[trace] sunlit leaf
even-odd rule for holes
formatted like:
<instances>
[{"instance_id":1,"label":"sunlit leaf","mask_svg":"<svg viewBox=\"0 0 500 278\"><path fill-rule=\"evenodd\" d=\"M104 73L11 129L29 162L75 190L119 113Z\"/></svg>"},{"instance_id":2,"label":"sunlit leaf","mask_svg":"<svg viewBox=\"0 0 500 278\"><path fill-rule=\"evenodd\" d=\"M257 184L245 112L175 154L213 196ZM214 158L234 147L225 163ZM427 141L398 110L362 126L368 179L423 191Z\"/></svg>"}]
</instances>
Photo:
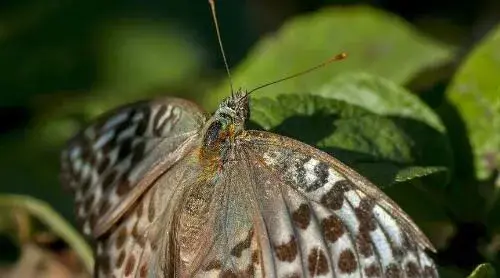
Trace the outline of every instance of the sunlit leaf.
<instances>
[{"instance_id":1,"label":"sunlit leaf","mask_svg":"<svg viewBox=\"0 0 500 278\"><path fill-rule=\"evenodd\" d=\"M340 52L348 52L349 56L347 59L310 74L262 89L255 94L266 96L285 93L294 93L309 92L321 86L339 73L357 71L368 72L388 79L398 84L403 84L410 79L420 70L438 65L450 59L453 52L452 48L429 38L425 37L408 24L396 16L368 7L352 7L340 8L327 8L315 13L295 18L289 21L276 33L259 42L244 61L234 71L233 78L235 86L250 89L265 82L272 81L286 75L298 72L319 63ZM225 83L207 95L208 106L214 107L222 97L229 95L229 86Z\"/></svg>"},{"instance_id":2,"label":"sunlit leaf","mask_svg":"<svg viewBox=\"0 0 500 278\"><path fill-rule=\"evenodd\" d=\"M456 106L465 123L472 147L474 155L474 162L477 175L481 179L488 178L496 170L500 170L500 86L499 78L500 74L500 25L489 34L485 38L472 52L461 66L452 83L447 91L447 95L452 104Z\"/></svg>"},{"instance_id":3,"label":"sunlit leaf","mask_svg":"<svg viewBox=\"0 0 500 278\"><path fill-rule=\"evenodd\" d=\"M478 266L476 268L468 277L469 278L494 278L496 277L496 273L494 268L489 264L485 263Z\"/></svg>"}]
</instances>

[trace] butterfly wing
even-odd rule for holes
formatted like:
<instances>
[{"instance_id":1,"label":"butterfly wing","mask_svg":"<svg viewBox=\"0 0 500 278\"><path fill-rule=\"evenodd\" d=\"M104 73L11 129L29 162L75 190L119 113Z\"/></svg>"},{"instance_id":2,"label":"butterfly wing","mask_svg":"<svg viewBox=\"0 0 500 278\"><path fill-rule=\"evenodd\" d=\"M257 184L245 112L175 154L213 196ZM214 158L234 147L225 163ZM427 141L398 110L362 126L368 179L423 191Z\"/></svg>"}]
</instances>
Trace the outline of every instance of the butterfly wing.
<instances>
[{"instance_id":1,"label":"butterfly wing","mask_svg":"<svg viewBox=\"0 0 500 278\"><path fill-rule=\"evenodd\" d=\"M191 189L191 185L196 184L200 171L196 163L191 163L195 152L191 152L180 160L160 176L132 206L126 213L113 227L110 231L96 240L96 258L95 277L177 277L172 263L178 257L175 246L175 241L171 241L176 231L175 212L182 202L186 193Z\"/></svg>"},{"instance_id":2,"label":"butterfly wing","mask_svg":"<svg viewBox=\"0 0 500 278\"><path fill-rule=\"evenodd\" d=\"M217 173L207 173L200 162L196 148L189 148L175 165L157 175L142 192L110 232L99 237L97 245L97 263L96 276L141 277L340 277L437 277L434 264L423 251L432 245L403 211L373 185L341 163L318 150L291 139L268 133L249 131L237 139L234 157L224 163L224 169Z\"/></svg>"},{"instance_id":3,"label":"butterfly wing","mask_svg":"<svg viewBox=\"0 0 500 278\"><path fill-rule=\"evenodd\" d=\"M244 271L235 272L237 276L254 277L248 273L254 269L247 265L259 249L252 231L253 220L248 211L260 211L254 205L255 201L244 187L234 185L247 185L251 177L246 168L239 165L245 159L239 159L226 164L223 174L211 175L200 162L199 149L195 148L160 177L156 181L110 234L99 241L97 251L98 261L102 263L96 274L100 277L108 277L113 275L117 277L217 277L231 274L234 269L244 269ZM226 272L221 272L223 264L226 268ZM250 245L253 252L246 250Z\"/></svg>"},{"instance_id":4,"label":"butterfly wing","mask_svg":"<svg viewBox=\"0 0 500 278\"><path fill-rule=\"evenodd\" d=\"M161 230L152 241L157 242L158 248L151 256L148 267L149 275L156 277L437 277L435 265L425 252L425 248L432 249L432 245L411 220L396 204L374 186L355 172L323 152L292 139L264 132L249 131L237 138L235 150L220 172L206 174L202 166L184 178L185 186L170 198L170 208L164 209L160 228L149 228L155 231ZM199 166L185 161L182 168Z\"/></svg>"},{"instance_id":5,"label":"butterfly wing","mask_svg":"<svg viewBox=\"0 0 500 278\"><path fill-rule=\"evenodd\" d=\"M292 139L265 132L250 131L240 137L242 147L248 154L249 160L253 162L254 176L258 177L253 186L257 188L281 188L281 200L274 199L271 203L264 191L258 199L266 228L271 252L274 259L274 269L277 274L292 275L350 277L432 277L437 276L435 265L425 253L425 249L435 250L429 241L408 216L389 198L374 185L351 169L325 153L307 145Z\"/></svg>"},{"instance_id":6,"label":"butterfly wing","mask_svg":"<svg viewBox=\"0 0 500 278\"><path fill-rule=\"evenodd\" d=\"M111 227L125 225L119 221L123 215L137 209L133 204L141 198L148 199L144 196L155 180L192 149L206 119L204 112L193 103L178 98L163 98L153 101L144 101L119 108L101 117L70 140L61 156L61 180L63 185L70 188L75 195L76 215L83 228L83 233L92 239L98 239L102 242ZM136 221L132 219L124 224L131 225Z\"/></svg>"}]
</instances>

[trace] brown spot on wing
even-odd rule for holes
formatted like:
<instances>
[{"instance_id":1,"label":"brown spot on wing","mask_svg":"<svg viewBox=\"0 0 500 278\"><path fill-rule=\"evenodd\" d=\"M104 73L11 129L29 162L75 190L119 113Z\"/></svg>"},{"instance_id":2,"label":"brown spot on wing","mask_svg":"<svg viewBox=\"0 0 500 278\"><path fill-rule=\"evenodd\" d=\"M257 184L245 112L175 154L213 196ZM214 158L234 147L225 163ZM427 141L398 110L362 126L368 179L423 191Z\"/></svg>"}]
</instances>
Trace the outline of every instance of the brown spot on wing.
<instances>
[{"instance_id":1,"label":"brown spot on wing","mask_svg":"<svg viewBox=\"0 0 500 278\"><path fill-rule=\"evenodd\" d=\"M377 223L373 211L375 204L372 200L366 198L361 200L359 206L354 209L355 214L360 224L358 229L358 234L356 240L358 245L358 249L363 256L368 257L373 255L373 251L372 247L371 242L370 232L375 230L377 227Z\"/></svg>"},{"instance_id":2,"label":"brown spot on wing","mask_svg":"<svg viewBox=\"0 0 500 278\"><path fill-rule=\"evenodd\" d=\"M125 255L125 250L121 250L117 259L116 264L115 264L117 268L120 268L122 266L125 259L126 253Z\"/></svg>"},{"instance_id":3,"label":"brown spot on wing","mask_svg":"<svg viewBox=\"0 0 500 278\"><path fill-rule=\"evenodd\" d=\"M358 266L355 256L352 250L348 249L345 249L340 253L338 261L338 266L339 270L343 273L350 273L355 272Z\"/></svg>"},{"instance_id":4,"label":"brown spot on wing","mask_svg":"<svg viewBox=\"0 0 500 278\"><path fill-rule=\"evenodd\" d=\"M327 218L322 221L321 226L322 226L323 236L330 242L335 243L344 233L344 226L342 222L339 217L334 214Z\"/></svg>"},{"instance_id":5,"label":"brown spot on wing","mask_svg":"<svg viewBox=\"0 0 500 278\"><path fill-rule=\"evenodd\" d=\"M248 264L250 265L246 268L246 272L244 273L242 273L248 277L254 277L255 271L254 265L252 264Z\"/></svg>"},{"instance_id":6,"label":"brown spot on wing","mask_svg":"<svg viewBox=\"0 0 500 278\"><path fill-rule=\"evenodd\" d=\"M123 174L122 175L119 180L117 186L117 188L116 192L118 196L122 196L130 191L130 183L127 178L128 172L127 172Z\"/></svg>"},{"instance_id":7,"label":"brown spot on wing","mask_svg":"<svg viewBox=\"0 0 500 278\"><path fill-rule=\"evenodd\" d=\"M133 254L130 254L130 255L127 260L124 271L124 275L127 276L131 275L133 270L134 270L135 264L135 258Z\"/></svg>"},{"instance_id":8,"label":"brown spot on wing","mask_svg":"<svg viewBox=\"0 0 500 278\"><path fill-rule=\"evenodd\" d=\"M138 222L137 221L133 228L131 234L133 237L142 248L144 248L146 242L146 238L141 234L139 232Z\"/></svg>"},{"instance_id":9,"label":"brown spot on wing","mask_svg":"<svg viewBox=\"0 0 500 278\"><path fill-rule=\"evenodd\" d=\"M326 194L322 196L320 202L327 207L334 210L338 210L341 209L344 201L344 193L349 190L352 186L352 185L349 181L345 180L340 180L335 183L332 187Z\"/></svg>"},{"instance_id":10,"label":"brown spot on wing","mask_svg":"<svg viewBox=\"0 0 500 278\"><path fill-rule=\"evenodd\" d=\"M401 270L400 269L396 264L392 263L387 266L386 267L385 276L389 278L398 278L402 276Z\"/></svg>"},{"instance_id":11,"label":"brown spot on wing","mask_svg":"<svg viewBox=\"0 0 500 278\"><path fill-rule=\"evenodd\" d=\"M360 224L359 229L361 233L366 233L372 231L374 231L377 227L376 221L374 216L373 211L375 205L374 201L367 198L363 198L360 203L359 206L354 209L356 215L358 219Z\"/></svg>"},{"instance_id":12,"label":"brown spot on wing","mask_svg":"<svg viewBox=\"0 0 500 278\"><path fill-rule=\"evenodd\" d=\"M222 268L222 265L220 261L219 260L215 260L210 262L203 268L203 270L208 272L212 270L218 270Z\"/></svg>"},{"instance_id":13,"label":"brown spot on wing","mask_svg":"<svg viewBox=\"0 0 500 278\"><path fill-rule=\"evenodd\" d=\"M401 233L402 241L402 245L405 250L409 250L411 252L417 252L417 245L413 241L409 239L408 234L404 232Z\"/></svg>"},{"instance_id":14,"label":"brown spot on wing","mask_svg":"<svg viewBox=\"0 0 500 278\"><path fill-rule=\"evenodd\" d=\"M251 256L252 263L258 265L260 262L260 255L258 250L254 250L252 253L252 258Z\"/></svg>"},{"instance_id":15,"label":"brown spot on wing","mask_svg":"<svg viewBox=\"0 0 500 278\"><path fill-rule=\"evenodd\" d=\"M296 257L298 252L297 247L296 238L292 236L289 242L284 244L279 245L274 247L276 254L276 255L279 260L284 261L290 262L294 261Z\"/></svg>"},{"instance_id":16,"label":"brown spot on wing","mask_svg":"<svg viewBox=\"0 0 500 278\"><path fill-rule=\"evenodd\" d=\"M244 250L249 248L251 244L251 242L253 235L253 229L250 229L246 238L241 242L236 245L231 251L231 255L235 256L239 258Z\"/></svg>"},{"instance_id":17,"label":"brown spot on wing","mask_svg":"<svg viewBox=\"0 0 500 278\"><path fill-rule=\"evenodd\" d=\"M309 206L306 204L301 204L297 210L292 214L292 218L296 226L302 229L307 229L311 219L310 210Z\"/></svg>"},{"instance_id":18,"label":"brown spot on wing","mask_svg":"<svg viewBox=\"0 0 500 278\"><path fill-rule=\"evenodd\" d=\"M389 240L391 247L391 248L393 255L397 260L402 259L402 258L405 254L405 250L403 248L396 246L393 242L394 240L390 238L387 240Z\"/></svg>"},{"instance_id":19,"label":"brown spot on wing","mask_svg":"<svg viewBox=\"0 0 500 278\"><path fill-rule=\"evenodd\" d=\"M410 261L406 263L405 270L407 277L413 278L414 277L420 277L420 273L418 265L414 262L412 261Z\"/></svg>"},{"instance_id":20,"label":"brown spot on wing","mask_svg":"<svg viewBox=\"0 0 500 278\"><path fill-rule=\"evenodd\" d=\"M142 278L146 277L148 273L148 266L146 262L142 264L139 270L139 277Z\"/></svg>"},{"instance_id":21,"label":"brown spot on wing","mask_svg":"<svg viewBox=\"0 0 500 278\"><path fill-rule=\"evenodd\" d=\"M329 270L328 265L327 259L323 251L318 248L313 248L309 254L308 259L308 269L311 276L317 276L327 274Z\"/></svg>"},{"instance_id":22,"label":"brown spot on wing","mask_svg":"<svg viewBox=\"0 0 500 278\"><path fill-rule=\"evenodd\" d=\"M230 270L226 270L224 271L220 274L220 278L235 278L239 277L232 271Z\"/></svg>"},{"instance_id":23,"label":"brown spot on wing","mask_svg":"<svg viewBox=\"0 0 500 278\"><path fill-rule=\"evenodd\" d=\"M367 277L380 277L381 275L381 270L379 266L377 264L373 263L366 267L365 267L364 271Z\"/></svg>"},{"instance_id":24,"label":"brown spot on wing","mask_svg":"<svg viewBox=\"0 0 500 278\"><path fill-rule=\"evenodd\" d=\"M371 238L368 232L360 232L356 237L357 246L358 246L359 253L365 257L369 257L374 254L373 253L373 249L371 243Z\"/></svg>"},{"instance_id":25,"label":"brown spot on wing","mask_svg":"<svg viewBox=\"0 0 500 278\"><path fill-rule=\"evenodd\" d=\"M128 233L126 227L123 227L119 232L116 239L115 243L116 249L121 249L128 235Z\"/></svg>"}]
</instances>

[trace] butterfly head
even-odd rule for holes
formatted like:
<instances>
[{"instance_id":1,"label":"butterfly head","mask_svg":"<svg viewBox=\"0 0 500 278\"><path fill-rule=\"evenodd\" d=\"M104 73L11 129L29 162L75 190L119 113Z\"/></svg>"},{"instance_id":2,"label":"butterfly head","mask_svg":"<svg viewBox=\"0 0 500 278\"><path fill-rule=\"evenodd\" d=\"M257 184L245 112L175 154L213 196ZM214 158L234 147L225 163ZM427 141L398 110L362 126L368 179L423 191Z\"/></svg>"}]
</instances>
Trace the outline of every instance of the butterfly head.
<instances>
[{"instance_id":1,"label":"butterfly head","mask_svg":"<svg viewBox=\"0 0 500 278\"><path fill-rule=\"evenodd\" d=\"M227 98L221 103L216 111L206 125L203 137L203 150L208 153L216 152L219 155L224 155L225 151L229 150L232 141L234 143L234 138L244 130L246 120L249 118L249 100L247 92L242 90L239 90Z\"/></svg>"},{"instance_id":2,"label":"butterfly head","mask_svg":"<svg viewBox=\"0 0 500 278\"><path fill-rule=\"evenodd\" d=\"M245 121L249 118L249 100L247 92L240 89L235 93L225 99L219 106L217 110L214 115L214 117L229 119L236 125L244 125Z\"/></svg>"}]
</instances>

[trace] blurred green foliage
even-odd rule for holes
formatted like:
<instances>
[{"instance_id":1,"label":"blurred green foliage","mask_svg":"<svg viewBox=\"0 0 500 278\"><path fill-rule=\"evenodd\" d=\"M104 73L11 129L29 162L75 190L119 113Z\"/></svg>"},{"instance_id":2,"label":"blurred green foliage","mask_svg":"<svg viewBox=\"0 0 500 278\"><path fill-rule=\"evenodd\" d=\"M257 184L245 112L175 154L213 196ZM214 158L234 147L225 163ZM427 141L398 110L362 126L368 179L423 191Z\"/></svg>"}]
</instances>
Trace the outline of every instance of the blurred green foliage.
<instances>
[{"instance_id":1,"label":"blurred green foliage","mask_svg":"<svg viewBox=\"0 0 500 278\"><path fill-rule=\"evenodd\" d=\"M500 118L494 116L500 114L500 82L497 75L500 71L500 50L497 45L500 45L500 27L492 30L486 37L468 56L465 63L459 68L452 82L446 92L450 100L457 108L459 113L463 116L473 149L475 166L478 178L483 179L487 178L492 175L495 170L500 168Z\"/></svg>"},{"instance_id":2,"label":"blurred green foliage","mask_svg":"<svg viewBox=\"0 0 500 278\"><path fill-rule=\"evenodd\" d=\"M467 277L470 278L492 278L497 277L495 269L489 264L481 264Z\"/></svg>"},{"instance_id":3,"label":"blurred green foliage","mask_svg":"<svg viewBox=\"0 0 500 278\"><path fill-rule=\"evenodd\" d=\"M318 71L304 78L296 78L261 90L258 95L268 96L288 92L310 91L330 80L339 73L350 72L364 72L387 78L398 84L404 84L414 75L425 68L439 65L445 63L451 59L453 54L453 48L442 43L423 36L406 23L396 16L371 8L362 6L345 8L327 8L318 12L313 16L301 16L285 23L277 34L273 34L262 40L251 50L248 56L235 70L234 81L237 85L247 88L251 88L286 74L294 73L318 63L340 52L348 52L349 58L334 65L329 66L327 70ZM225 84L213 94L207 94L210 104L215 103L223 96L227 95L227 85Z\"/></svg>"},{"instance_id":4,"label":"blurred green foliage","mask_svg":"<svg viewBox=\"0 0 500 278\"><path fill-rule=\"evenodd\" d=\"M248 89L310 67L340 52L348 52L349 58L307 75L265 88L252 94L250 128L270 130L316 146L357 170L379 186L409 213L439 249L435 259L444 277L495 277L495 269L500 269L500 82L500 25L492 28L482 39L485 23L472 24L465 10L453 9L441 16L442 10L439 6L425 17L398 10L390 0L371 6L330 6L338 1L302 2L297 0L290 3L250 1L246 5L235 1L220 1L218 10L224 43L231 65L237 65L232 72L235 85ZM124 103L164 95L175 95L194 100L211 112L229 92L207 3L203 1L151 1L144 3L133 1L46 1L40 2L25 0L0 5L0 112L5 120L0 129L0 193L0 235L0 248L7 251L8 241L21 249L39 233L48 230L60 238L89 265L88 251L69 223L74 223L71 198L58 184L58 155L65 141L97 115ZM491 22L493 3L477 2L481 22ZM19 217L19 212L32 216L34 225L24 225L26 216ZM14 256L2 251L2 262ZM343 1L353 5L362 1ZM65 218L60 218L49 206Z\"/></svg>"}]
</instances>

